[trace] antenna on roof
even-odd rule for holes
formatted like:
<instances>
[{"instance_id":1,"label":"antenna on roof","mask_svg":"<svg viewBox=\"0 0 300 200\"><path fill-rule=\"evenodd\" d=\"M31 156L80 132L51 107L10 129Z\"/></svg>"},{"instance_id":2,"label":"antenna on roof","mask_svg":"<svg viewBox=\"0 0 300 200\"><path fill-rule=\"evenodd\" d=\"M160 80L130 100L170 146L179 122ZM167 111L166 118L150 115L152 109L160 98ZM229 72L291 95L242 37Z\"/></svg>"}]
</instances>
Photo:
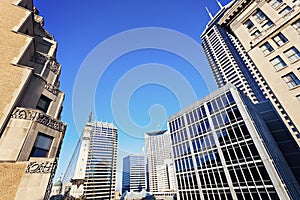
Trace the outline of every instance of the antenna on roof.
<instances>
[{"instance_id":1,"label":"antenna on roof","mask_svg":"<svg viewBox=\"0 0 300 200\"><path fill-rule=\"evenodd\" d=\"M90 112L88 120L88 122L91 122L92 120L92 112Z\"/></svg>"},{"instance_id":2,"label":"antenna on roof","mask_svg":"<svg viewBox=\"0 0 300 200\"><path fill-rule=\"evenodd\" d=\"M207 12L208 12L208 14L211 20L213 19L213 17L211 13L210 12L207 7L205 7Z\"/></svg>"},{"instance_id":3,"label":"antenna on roof","mask_svg":"<svg viewBox=\"0 0 300 200\"><path fill-rule=\"evenodd\" d=\"M224 8L223 7L223 5L217 0L216 0L218 5L219 5L220 9Z\"/></svg>"}]
</instances>

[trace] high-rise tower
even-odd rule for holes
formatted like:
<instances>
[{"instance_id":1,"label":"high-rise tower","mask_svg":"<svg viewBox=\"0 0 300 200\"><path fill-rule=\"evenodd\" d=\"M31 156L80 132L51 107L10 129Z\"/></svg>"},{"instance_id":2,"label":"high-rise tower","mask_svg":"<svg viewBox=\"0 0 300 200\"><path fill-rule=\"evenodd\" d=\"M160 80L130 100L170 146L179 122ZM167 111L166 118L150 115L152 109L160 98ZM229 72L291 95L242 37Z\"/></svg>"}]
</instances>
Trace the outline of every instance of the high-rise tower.
<instances>
[{"instance_id":1,"label":"high-rise tower","mask_svg":"<svg viewBox=\"0 0 300 200\"><path fill-rule=\"evenodd\" d=\"M123 162L122 183L122 194L126 191L131 192L129 191L134 191L139 192L143 190L141 189L146 189L146 170L145 155L143 154L131 154L123 158Z\"/></svg>"},{"instance_id":2,"label":"high-rise tower","mask_svg":"<svg viewBox=\"0 0 300 200\"><path fill-rule=\"evenodd\" d=\"M169 196L173 197L176 192L176 186L174 168L172 157L172 153L170 135L166 129L162 131L150 132L145 134L146 159L147 161L147 181L149 186L148 190L154 194L157 199L164 198L169 198Z\"/></svg>"},{"instance_id":3,"label":"high-rise tower","mask_svg":"<svg viewBox=\"0 0 300 200\"><path fill-rule=\"evenodd\" d=\"M74 174L71 180L72 184L70 195L76 198L83 197L87 199L102 199L113 200L115 195L116 175L117 149L118 139L117 128L113 124L102 122L88 122L85 127L82 134L80 150L75 169Z\"/></svg>"},{"instance_id":4,"label":"high-rise tower","mask_svg":"<svg viewBox=\"0 0 300 200\"><path fill-rule=\"evenodd\" d=\"M52 181L56 168L57 159L59 154L66 127L61 121L62 104L64 99L64 93L59 90L60 81L61 65L56 61L57 43L53 36L44 29L44 18L40 16L38 11L34 6L32 0L6 0L0 2L0 11L1 15L0 20L0 48L1 52L0 65L0 153L0 196L4 199L48 199L51 191Z\"/></svg>"},{"instance_id":5,"label":"high-rise tower","mask_svg":"<svg viewBox=\"0 0 300 200\"><path fill-rule=\"evenodd\" d=\"M265 98L270 100L280 115L282 119L298 143L299 144L300 116L295 108L300 108L300 77L299 64L300 56L299 51L300 47L299 26L300 10L299 1L283 0L259 1L247 0L233 1L229 4L223 7L215 17L209 23L201 36L203 48L213 72L219 87L231 82L255 103L263 101Z\"/></svg>"}]
</instances>

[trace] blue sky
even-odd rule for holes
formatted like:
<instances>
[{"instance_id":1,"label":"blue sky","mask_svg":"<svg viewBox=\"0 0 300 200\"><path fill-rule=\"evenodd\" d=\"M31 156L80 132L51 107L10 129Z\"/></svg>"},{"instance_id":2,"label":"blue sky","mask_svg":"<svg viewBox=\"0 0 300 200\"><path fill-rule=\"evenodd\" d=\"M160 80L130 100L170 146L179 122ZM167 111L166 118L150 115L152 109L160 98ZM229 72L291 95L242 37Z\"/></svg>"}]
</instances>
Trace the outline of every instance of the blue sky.
<instances>
[{"instance_id":1,"label":"blue sky","mask_svg":"<svg viewBox=\"0 0 300 200\"><path fill-rule=\"evenodd\" d=\"M145 132L166 128L166 121L168 117L200 98L205 96L216 87L201 46L200 36L210 19L205 9L206 6L214 16L220 8L215 0L190 0L186 1L172 0L118 0L90 0L84 1L72 0L55 0L49 1L35 0L35 5L45 19L45 28L54 36L58 43L57 59L62 65L61 84L60 89L65 92L65 98L62 119L68 125L62 148L56 177L64 173L84 125L88 118L89 112L93 111L95 119L114 123L119 129L119 143L118 182L120 183L121 158L125 155L132 152L141 152L144 142L143 137ZM223 5L227 4L231 0L220 0Z\"/></svg>"}]
</instances>

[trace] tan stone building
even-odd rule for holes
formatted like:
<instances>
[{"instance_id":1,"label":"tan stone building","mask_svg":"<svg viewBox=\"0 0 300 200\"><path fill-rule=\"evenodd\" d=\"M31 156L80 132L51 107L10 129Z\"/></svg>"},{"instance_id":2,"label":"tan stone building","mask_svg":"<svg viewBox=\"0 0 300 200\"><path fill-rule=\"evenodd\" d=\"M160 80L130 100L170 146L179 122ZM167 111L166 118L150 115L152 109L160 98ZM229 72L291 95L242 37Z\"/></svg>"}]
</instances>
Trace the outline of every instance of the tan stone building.
<instances>
[{"instance_id":1,"label":"tan stone building","mask_svg":"<svg viewBox=\"0 0 300 200\"><path fill-rule=\"evenodd\" d=\"M60 117L64 98L64 94L58 89L61 66L56 60L57 41L43 28L44 18L38 15L38 11L33 5L32 0L0 0L0 48L1 52L0 59L0 158L0 199L48 199L51 191L51 186L62 141L66 129L66 125L60 121Z\"/></svg>"},{"instance_id":2,"label":"tan stone building","mask_svg":"<svg viewBox=\"0 0 300 200\"><path fill-rule=\"evenodd\" d=\"M274 106L299 145L300 117L299 113L300 107L300 37L300 0L235 0L223 8L219 13L212 21L210 27L202 35L203 45L219 86L221 86L229 82L233 83L247 95L254 103L262 101L261 94L272 102ZM234 69L226 66L230 66L226 59L221 59L228 53L228 58L236 61ZM224 44L223 52L218 59L217 48L221 48ZM219 38L223 38L221 46L213 43ZM216 57L218 61L214 61Z\"/></svg>"}]
</instances>

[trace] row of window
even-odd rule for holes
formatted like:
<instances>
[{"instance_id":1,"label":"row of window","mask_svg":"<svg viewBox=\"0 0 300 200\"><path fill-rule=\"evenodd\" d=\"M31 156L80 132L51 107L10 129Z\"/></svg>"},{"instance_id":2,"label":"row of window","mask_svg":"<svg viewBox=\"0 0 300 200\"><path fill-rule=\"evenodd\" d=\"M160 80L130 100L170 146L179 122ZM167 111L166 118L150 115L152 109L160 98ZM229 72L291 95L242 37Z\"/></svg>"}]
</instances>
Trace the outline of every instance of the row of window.
<instances>
[{"instance_id":1,"label":"row of window","mask_svg":"<svg viewBox=\"0 0 300 200\"><path fill-rule=\"evenodd\" d=\"M291 47L291 48L283 52L284 54L288 59L291 63L292 63L300 59L300 52L295 47ZM270 60L271 63L277 71L286 67L287 65L282 58L279 55L274 58ZM265 44L266 49L267 48L270 48L269 44Z\"/></svg>"}]
</instances>

